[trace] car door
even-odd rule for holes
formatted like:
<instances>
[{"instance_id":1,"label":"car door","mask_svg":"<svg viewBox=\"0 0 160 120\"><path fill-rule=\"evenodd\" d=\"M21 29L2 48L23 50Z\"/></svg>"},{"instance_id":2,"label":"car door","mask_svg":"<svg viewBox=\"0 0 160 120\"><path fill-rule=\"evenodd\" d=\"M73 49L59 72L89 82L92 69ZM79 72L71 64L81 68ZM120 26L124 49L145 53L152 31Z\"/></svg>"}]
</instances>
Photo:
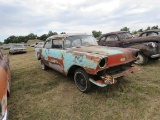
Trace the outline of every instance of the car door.
<instances>
[{"instance_id":1,"label":"car door","mask_svg":"<svg viewBox=\"0 0 160 120\"><path fill-rule=\"evenodd\" d=\"M44 63L48 66L49 66L49 62L48 58L50 51L50 50L52 47L52 39L48 39L48 41L47 39L42 50L42 52L41 56Z\"/></svg>"},{"instance_id":2,"label":"car door","mask_svg":"<svg viewBox=\"0 0 160 120\"><path fill-rule=\"evenodd\" d=\"M101 37L98 43L99 45L106 46L115 47L119 47L121 42L119 40L117 36L118 35L113 34L109 34L111 35L108 35Z\"/></svg>"},{"instance_id":3,"label":"car door","mask_svg":"<svg viewBox=\"0 0 160 120\"><path fill-rule=\"evenodd\" d=\"M63 55L63 53L64 51L62 47L63 41L62 43L62 39L55 39L52 41L53 45L52 43L52 47L50 50L49 48L48 55L49 66L53 69L61 73L65 73L62 71L64 71L63 58L64 60Z\"/></svg>"}]
</instances>

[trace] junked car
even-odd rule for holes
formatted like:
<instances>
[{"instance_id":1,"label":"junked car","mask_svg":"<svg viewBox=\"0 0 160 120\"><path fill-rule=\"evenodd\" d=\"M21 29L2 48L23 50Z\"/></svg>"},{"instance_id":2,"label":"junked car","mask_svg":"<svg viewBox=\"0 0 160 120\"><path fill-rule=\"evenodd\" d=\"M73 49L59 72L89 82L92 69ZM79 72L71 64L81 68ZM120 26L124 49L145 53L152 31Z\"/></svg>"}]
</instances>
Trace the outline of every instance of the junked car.
<instances>
[{"instance_id":1,"label":"junked car","mask_svg":"<svg viewBox=\"0 0 160 120\"><path fill-rule=\"evenodd\" d=\"M118 47L127 48L133 48L138 49L141 51L138 54L137 59L135 63L142 65L142 64L146 64L148 62L148 58L160 58L160 37L157 36L153 37L149 37L133 38L132 36L129 32L123 31L119 31L117 32L113 32L101 35L101 36L98 41L98 44L102 46Z\"/></svg>"},{"instance_id":2,"label":"junked car","mask_svg":"<svg viewBox=\"0 0 160 120\"><path fill-rule=\"evenodd\" d=\"M22 53L26 53L27 51L27 50L24 45L19 44L16 44L12 45L9 51L9 54Z\"/></svg>"},{"instance_id":3,"label":"junked car","mask_svg":"<svg viewBox=\"0 0 160 120\"><path fill-rule=\"evenodd\" d=\"M10 72L9 60L7 56L2 54L1 50L0 52L0 120L7 120L8 113L7 104L7 96L9 96L10 90L11 77Z\"/></svg>"},{"instance_id":4,"label":"junked car","mask_svg":"<svg viewBox=\"0 0 160 120\"><path fill-rule=\"evenodd\" d=\"M140 33L138 37L143 37L156 36L160 36L160 30L156 29L157 30L147 30L141 33Z\"/></svg>"},{"instance_id":5,"label":"junked car","mask_svg":"<svg viewBox=\"0 0 160 120\"><path fill-rule=\"evenodd\" d=\"M132 72L138 69L134 66L132 66L132 64L136 59L135 55L136 57L137 51L130 49L118 48L106 47L98 46L98 45L95 38L91 35L83 34L63 34L59 35L55 35L48 38L47 38L43 47L44 48L35 48L36 56L38 60L41 60L41 67L44 71L45 70L49 67L67 76L68 75L73 75L76 87L82 92L86 93L90 91L91 91L93 83L94 84L98 86L103 87L104 87L110 84L112 84L116 83L116 78L121 77L127 74Z\"/></svg>"}]
</instances>

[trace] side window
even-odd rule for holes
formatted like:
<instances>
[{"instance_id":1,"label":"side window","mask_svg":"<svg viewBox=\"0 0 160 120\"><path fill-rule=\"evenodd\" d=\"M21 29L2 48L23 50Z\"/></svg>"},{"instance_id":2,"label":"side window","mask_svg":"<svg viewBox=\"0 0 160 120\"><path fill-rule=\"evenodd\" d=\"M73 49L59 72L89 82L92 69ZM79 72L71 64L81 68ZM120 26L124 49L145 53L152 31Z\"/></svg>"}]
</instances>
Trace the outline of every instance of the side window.
<instances>
[{"instance_id":1,"label":"side window","mask_svg":"<svg viewBox=\"0 0 160 120\"><path fill-rule=\"evenodd\" d=\"M145 33L140 36L145 37L148 35Z\"/></svg>"},{"instance_id":2,"label":"side window","mask_svg":"<svg viewBox=\"0 0 160 120\"><path fill-rule=\"evenodd\" d=\"M80 39L77 39L73 41L71 45L73 46L71 47L76 47L81 46L81 42Z\"/></svg>"},{"instance_id":3,"label":"side window","mask_svg":"<svg viewBox=\"0 0 160 120\"><path fill-rule=\"evenodd\" d=\"M53 40L53 44L52 48L62 48L62 40Z\"/></svg>"},{"instance_id":4,"label":"side window","mask_svg":"<svg viewBox=\"0 0 160 120\"><path fill-rule=\"evenodd\" d=\"M102 37L100 41L103 42L107 41L106 40L106 37Z\"/></svg>"},{"instance_id":5,"label":"side window","mask_svg":"<svg viewBox=\"0 0 160 120\"><path fill-rule=\"evenodd\" d=\"M150 32L149 31L148 36L156 36L159 35L155 32Z\"/></svg>"},{"instance_id":6,"label":"side window","mask_svg":"<svg viewBox=\"0 0 160 120\"><path fill-rule=\"evenodd\" d=\"M106 41L118 41L118 39L116 35L109 35L106 39Z\"/></svg>"},{"instance_id":7,"label":"side window","mask_svg":"<svg viewBox=\"0 0 160 120\"><path fill-rule=\"evenodd\" d=\"M52 48L52 40L48 40L45 44L44 47L45 48Z\"/></svg>"}]
</instances>

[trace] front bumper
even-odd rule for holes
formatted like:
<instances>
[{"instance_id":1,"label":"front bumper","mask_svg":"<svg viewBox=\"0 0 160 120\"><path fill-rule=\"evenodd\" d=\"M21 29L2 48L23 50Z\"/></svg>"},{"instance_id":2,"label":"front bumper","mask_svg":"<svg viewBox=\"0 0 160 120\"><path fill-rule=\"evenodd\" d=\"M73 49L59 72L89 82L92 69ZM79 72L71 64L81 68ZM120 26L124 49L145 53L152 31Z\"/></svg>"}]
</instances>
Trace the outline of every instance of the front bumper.
<instances>
[{"instance_id":1,"label":"front bumper","mask_svg":"<svg viewBox=\"0 0 160 120\"><path fill-rule=\"evenodd\" d=\"M112 75L101 76L102 79L100 80L95 80L91 78L89 78L89 81L96 85L100 87L104 87L110 84L115 84L116 82L116 80L115 79L119 77L121 77L130 73L134 73L132 72L139 69L139 68L135 66L134 67L128 68L126 70L119 73L115 74L111 76Z\"/></svg>"},{"instance_id":2,"label":"front bumper","mask_svg":"<svg viewBox=\"0 0 160 120\"><path fill-rule=\"evenodd\" d=\"M10 51L10 53L14 54L15 53L26 53L28 51Z\"/></svg>"},{"instance_id":3,"label":"front bumper","mask_svg":"<svg viewBox=\"0 0 160 120\"><path fill-rule=\"evenodd\" d=\"M152 55L151 58L156 58L160 57L160 54L154 54L156 55Z\"/></svg>"},{"instance_id":4,"label":"front bumper","mask_svg":"<svg viewBox=\"0 0 160 120\"><path fill-rule=\"evenodd\" d=\"M8 118L8 110L6 110L5 114L2 120L7 120Z\"/></svg>"}]
</instances>

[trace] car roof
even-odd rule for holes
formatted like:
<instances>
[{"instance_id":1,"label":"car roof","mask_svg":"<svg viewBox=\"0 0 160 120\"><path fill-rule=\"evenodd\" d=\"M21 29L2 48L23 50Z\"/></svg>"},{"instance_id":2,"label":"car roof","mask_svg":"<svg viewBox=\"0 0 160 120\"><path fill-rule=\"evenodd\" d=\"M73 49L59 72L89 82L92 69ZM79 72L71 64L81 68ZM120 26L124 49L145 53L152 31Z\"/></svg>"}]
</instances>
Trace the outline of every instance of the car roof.
<instances>
[{"instance_id":1,"label":"car roof","mask_svg":"<svg viewBox=\"0 0 160 120\"><path fill-rule=\"evenodd\" d=\"M118 31L114 32L110 32L102 35L112 34L116 34L125 33L130 33L127 31Z\"/></svg>"},{"instance_id":2,"label":"car roof","mask_svg":"<svg viewBox=\"0 0 160 120\"><path fill-rule=\"evenodd\" d=\"M152 30L147 30L143 32L150 32L148 31L152 32L157 31L155 32L160 32L160 30L159 29L156 29Z\"/></svg>"},{"instance_id":3,"label":"car roof","mask_svg":"<svg viewBox=\"0 0 160 120\"><path fill-rule=\"evenodd\" d=\"M71 34L67 33L69 34L64 34L54 35L47 38L46 40L50 39L55 40L59 39L63 39L70 36L84 35L88 35L90 34L82 33L69 33Z\"/></svg>"}]
</instances>

